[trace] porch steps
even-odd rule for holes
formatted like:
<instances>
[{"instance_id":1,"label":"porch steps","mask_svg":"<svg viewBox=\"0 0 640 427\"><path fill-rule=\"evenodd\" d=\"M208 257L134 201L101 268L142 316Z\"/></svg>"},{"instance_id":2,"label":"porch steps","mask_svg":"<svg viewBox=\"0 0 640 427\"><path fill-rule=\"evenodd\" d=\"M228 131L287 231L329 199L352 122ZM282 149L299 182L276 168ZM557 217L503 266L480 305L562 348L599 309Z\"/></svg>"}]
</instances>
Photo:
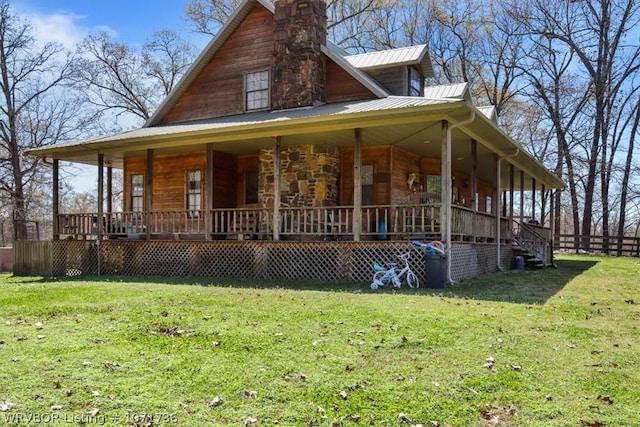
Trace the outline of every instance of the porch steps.
<instances>
[{"instance_id":1,"label":"porch steps","mask_svg":"<svg viewBox=\"0 0 640 427\"><path fill-rule=\"evenodd\" d=\"M543 269L547 267L542 259L539 258L534 254L527 249L519 246L514 246L513 249L514 256L522 256L524 259L525 268L532 269Z\"/></svg>"}]
</instances>

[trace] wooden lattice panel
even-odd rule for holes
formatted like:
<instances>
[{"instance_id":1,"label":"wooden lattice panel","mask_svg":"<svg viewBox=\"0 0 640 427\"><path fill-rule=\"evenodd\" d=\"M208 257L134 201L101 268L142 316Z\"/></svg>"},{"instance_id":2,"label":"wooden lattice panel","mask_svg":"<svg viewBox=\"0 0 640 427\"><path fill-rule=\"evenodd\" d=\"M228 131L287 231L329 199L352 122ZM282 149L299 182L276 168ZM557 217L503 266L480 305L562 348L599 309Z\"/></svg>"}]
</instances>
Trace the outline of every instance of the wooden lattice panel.
<instances>
[{"instance_id":1,"label":"wooden lattice panel","mask_svg":"<svg viewBox=\"0 0 640 427\"><path fill-rule=\"evenodd\" d=\"M341 263L341 255L340 245L336 243L286 242L281 242L272 245L267 252L265 277L280 279L308 279L323 280L335 282L344 279Z\"/></svg>"},{"instance_id":2,"label":"wooden lattice panel","mask_svg":"<svg viewBox=\"0 0 640 427\"><path fill-rule=\"evenodd\" d=\"M192 261L192 276L215 277L224 277L257 278L262 277L262 270L261 266L259 245L247 242L222 242L199 245L196 247Z\"/></svg>"},{"instance_id":3,"label":"wooden lattice panel","mask_svg":"<svg viewBox=\"0 0 640 427\"><path fill-rule=\"evenodd\" d=\"M398 255L410 251L410 266L419 278L421 286L425 286L425 268L423 251L406 242L287 242L239 241L104 241L98 246L96 241L84 241L66 240L52 242L52 271L55 276L101 275L150 276L183 276L294 279L309 279L331 281L348 281L366 284L371 281L374 261L384 264L399 262ZM496 271L496 244L470 244L454 244L450 254L452 279L457 281ZM510 247L503 246L501 253L503 267L510 269L513 253Z\"/></svg>"}]
</instances>

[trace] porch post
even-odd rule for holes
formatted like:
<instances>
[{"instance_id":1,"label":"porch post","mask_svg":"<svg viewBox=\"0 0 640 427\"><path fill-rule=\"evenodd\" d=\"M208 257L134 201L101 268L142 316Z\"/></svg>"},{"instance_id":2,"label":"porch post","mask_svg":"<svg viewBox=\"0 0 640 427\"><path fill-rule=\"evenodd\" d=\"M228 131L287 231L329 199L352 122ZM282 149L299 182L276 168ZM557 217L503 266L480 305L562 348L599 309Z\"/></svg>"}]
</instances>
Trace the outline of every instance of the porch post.
<instances>
[{"instance_id":1,"label":"porch post","mask_svg":"<svg viewBox=\"0 0 640 427\"><path fill-rule=\"evenodd\" d=\"M552 267L554 264L554 252L556 239L555 232L556 234L555 219L555 210L554 201L555 195L553 189L550 192L550 214L549 212L550 219L550 232L551 238L549 242L549 246L550 263Z\"/></svg>"},{"instance_id":2,"label":"porch post","mask_svg":"<svg viewBox=\"0 0 640 427\"><path fill-rule=\"evenodd\" d=\"M475 212L479 209L477 209L479 201L476 199L478 190L477 173L478 168L477 145L477 141L472 139L471 144L472 166L471 182L472 188L471 186L472 196L472 207Z\"/></svg>"},{"instance_id":3,"label":"porch post","mask_svg":"<svg viewBox=\"0 0 640 427\"><path fill-rule=\"evenodd\" d=\"M533 177L532 180L532 202L531 219L536 219L536 181Z\"/></svg>"},{"instance_id":4,"label":"porch post","mask_svg":"<svg viewBox=\"0 0 640 427\"><path fill-rule=\"evenodd\" d=\"M145 188L145 212L146 234L146 239L150 240L151 236L152 220L153 194L153 183L154 149L147 149L147 155L146 174L147 176Z\"/></svg>"},{"instance_id":5,"label":"porch post","mask_svg":"<svg viewBox=\"0 0 640 427\"><path fill-rule=\"evenodd\" d=\"M274 162L274 186L273 209L273 241L280 241L280 215L281 193L280 179L281 169L281 136L276 136L274 143L274 152L273 156Z\"/></svg>"},{"instance_id":6,"label":"porch post","mask_svg":"<svg viewBox=\"0 0 640 427\"><path fill-rule=\"evenodd\" d=\"M501 201L502 203L501 194L501 164L500 157L496 154L493 155L494 167L494 175L493 179L495 187L493 200L492 201L492 213L495 217L495 224L496 228L495 233L496 244L500 247L501 233ZM497 261L499 267L501 264L499 258Z\"/></svg>"},{"instance_id":7,"label":"porch post","mask_svg":"<svg viewBox=\"0 0 640 427\"><path fill-rule=\"evenodd\" d=\"M111 213L112 211L113 213L113 202L112 198L113 192L112 188L113 174L112 167L108 165L107 170L107 212Z\"/></svg>"},{"instance_id":8,"label":"porch post","mask_svg":"<svg viewBox=\"0 0 640 427\"><path fill-rule=\"evenodd\" d=\"M53 167L52 178L53 182L52 197L52 214L53 240L59 240L59 174L59 159L53 159Z\"/></svg>"},{"instance_id":9,"label":"porch post","mask_svg":"<svg viewBox=\"0 0 640 427\"><path fill-rule=\"evenodd\" d=\"M353 238L355 242L361 241L362 219L362 201L361 192L362 186L361 182L362 152L362 129L356 127L355 132L354 157L354 194L353 201L354 199L353 224Z\"/></svg>"},{"instance_id":10,"label":"porch post","mask_svg":"<svg viewBox=\"0 0 640 427\"><path fill-rule=\"evenodd\" d=\"M451 235L451 215L452 193L451 178L452 174L451 161L451 142L448 121L443 120L441 124L442 139L441 142L441 165L442 177L441 181L442 191L442 199L440 215L441 233L441 241L450 246L451 242L447 241L447 237Z\"/></svg>"},{"instance_id":11,"label":"porch post","mask_svg":"<svg viewBox=\"0 0 640 427\"><path fill-rule=\"evenodd\" d=\"M546 199L545 194L546 190L544 184L542 184L541 187L541 205L540 224L544 227L545 222L546 210Z\"/></svg>"},{"instance_id":12,"label":"porch post","mask_svg":"<svg viewBox=\"0 0 640 427\"><path fill-rule=\"evenodd\" d=\"M513 230L514 208L514 190L515 182L514 184L515 178L515 169L513 164L510 164L509 180L509 191L510 195L509 200L509 224L510 230Z\"/></svg>"},{"instance_id":13,"label":"porch post","mask_svg":"<svg viewBox=\"0 0 640 427\"><path fill-rule=\"evenodd\" d=\"M208 190L205 193L205 206L206 212L204 213L205 229L205 240L212 240L212 217L214 189L213 156L213 143L207 143L206 148L206 159L205 166L206 170L205 174L206 184L205 188Z\"/></svg>"},{"instance_id":14,"label":"porch post","mask_svg":"<svg viewBox=\"0 0 640 427\"><path fill-rule=\"evenodd\" d=\"M97 199L98 209L97 216L98 214L97 223L97 240L100 241L102 240L102 236L104 232L104 193L104 154L100 153L98 155L98 190Z\"/></svg>"},{"instance_id":15,"label":"porch post","mask_svg":"<svg viewBox=\"0 0 640 427\"><path fill-rule=\"evenodd\" d=\"M524 177L524 173L521 169L520 174L520 224L522 224L524 220L524 187L525 181Z\"/></svg>"}]
</instances>

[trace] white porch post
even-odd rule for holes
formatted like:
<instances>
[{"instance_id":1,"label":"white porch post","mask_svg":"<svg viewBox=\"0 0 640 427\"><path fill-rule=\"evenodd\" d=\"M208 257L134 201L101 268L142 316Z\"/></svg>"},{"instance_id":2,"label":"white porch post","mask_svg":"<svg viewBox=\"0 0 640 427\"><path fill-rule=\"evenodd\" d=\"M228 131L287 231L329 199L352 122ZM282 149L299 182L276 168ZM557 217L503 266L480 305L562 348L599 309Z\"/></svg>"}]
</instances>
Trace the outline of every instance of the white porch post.
<instances>
[{"instance_id":1,"label":"white porch post","mask_svg":"<svg viewBox=\"0 0 640 427\"><path fill-rule=\"evenodd\" d=\"M536 181L533 177L532 180L532 194L531 219L534 220L536 219Z\"/></svg>"},{"instance_id":2,"label":"white porch post","mask_svg":"<svg viewBox=\"0 0 640 427\"><path fill-rule=\"evenodd\" d=\"M53 178L52 201L52 212L53 216L52 220L53 232L53 240L59 240L59 178L59 160L53 159L53 172L52 180Z\"/></svg>"},{"instance_id":3,"label":"white porch post","mask_svg":"<svg viewBox=\"0 0 640 427\"><path fill-rule=\"evenodd\" d=\"M509 179L509 191L510 195L509 200L509 224L510 230L513 230L514 210L514 204L515 172L515 168L513 164L510 164Z\"/></svg>"},{"instance_id":4,"label":"white porch post","mask_svg":"<svg viewBox=\"0 0 640 427\"><path fill-rule=\"evenodd\" d=\"M355 131L354 152L354 190L353 198L354 202L353 213L353 238L355 242L361 241L362 221L362 192L361 194L362 186L361 174L362 162L362 129L356 127Z\"/></svg>"},{"instance_id":5,"label":"white porch post","mask_svg":"<svg viewBox=\"0 0 640 427\"><path fill-rule=\"evenodd\" d=\"M273 158L274 164L274 185L273 208L273 241L280 241L280 215L281 193L280 179L281 169L281 136L276 136L274 142Z\"/></svg>"},{"instance_id":6,"label":"white porch post","mask_svg":"<svg viewBox=\"0 0 640 427\"><path fill-rule=\"evenodd\" d=\"M520 174L520 221L521 227L524 220L524 186L525 184L524 173L521 169Z\"/></svg>"}]
</instances>

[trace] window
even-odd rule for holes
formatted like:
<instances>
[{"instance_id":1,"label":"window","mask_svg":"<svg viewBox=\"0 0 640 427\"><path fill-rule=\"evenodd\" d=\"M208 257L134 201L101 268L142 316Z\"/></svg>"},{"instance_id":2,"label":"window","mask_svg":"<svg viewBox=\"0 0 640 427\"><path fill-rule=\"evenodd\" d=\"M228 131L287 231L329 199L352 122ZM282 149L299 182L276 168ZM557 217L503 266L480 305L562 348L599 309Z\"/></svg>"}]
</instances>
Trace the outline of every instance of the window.
<instances>
[{"instance_id":1,"label":"window","mask_svg":"<svg viewBox=\"0 0 640 427\"><path fill-rule=\"evenodd\" d=\"M198 217L201 209L201 170L187 170L187 209L190 217Z\"/></svg>"},{"instance_id":2,"label":"window","mask_svg":"<svg viewBox=\"0 0 640 427\"><path fill-rule=\"evenodd\" d=\"M245 175L245 204L258 204L258 172L247 172Z\"/></svg>"},{"instance_id":3,"label":"window","mask_svg":"<svg viewBox=\"0 0 640 427\"><path fill-rule=\"evenodd\" d=\"M361 172L361 199L362 205L374 205L374 166L369 164L370 165L362 165Z\"/></svg>"},{"instance_id":4,"label":"window","mask_svg":"<svg viewBox=\"0 0 640 427\"><path fill-rule=\"evenodd\" d=\"M428 201L432 203L441 202L442 186L442 179L440 175L426 175L425 180L425 184L424 188L427 193Z\"/></svg>"},{"instance_id":5,"label":"window","mask_svg":"<svg viewBox=\"0 0 640 427\"><path fill-rule=\"evenodd\" d=\"M486 212L490 214L492 213L492 197L490 196L486 196Z\"/></svg>"},{"instance_id":6,"label":"window","mask_svg":"<svg viewBox=\"0 0 640 427\"><path fill-rule=\"evenodd\" d=\"M410 67L409 86L408 91L409 96L422 96L423 79L419 71L414 67Z\"/></svg>"},{"instance_id":7,"label":"window","mask_svg":"<svg viewBox=\"0 0 640 427\"><path fill-rule=\"evenodd\" d=\"M132 212L137 212L139 213L144 211L144 179L143 174L132 174L131 177L131 208Z\"/></svg>"},{"instance_id":8,"label":"window","mask_svg":"<svg viewBox=\"0 0 640 427\"><path fill-rule=\"evenodd\" d=\"M246 111L255 111L269 108L269 71L260 71L262 72L248 73L245 76L245 98Z\"/></svg>"}]
</instances>

